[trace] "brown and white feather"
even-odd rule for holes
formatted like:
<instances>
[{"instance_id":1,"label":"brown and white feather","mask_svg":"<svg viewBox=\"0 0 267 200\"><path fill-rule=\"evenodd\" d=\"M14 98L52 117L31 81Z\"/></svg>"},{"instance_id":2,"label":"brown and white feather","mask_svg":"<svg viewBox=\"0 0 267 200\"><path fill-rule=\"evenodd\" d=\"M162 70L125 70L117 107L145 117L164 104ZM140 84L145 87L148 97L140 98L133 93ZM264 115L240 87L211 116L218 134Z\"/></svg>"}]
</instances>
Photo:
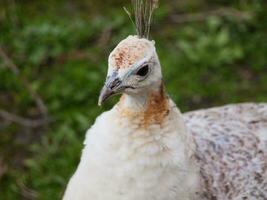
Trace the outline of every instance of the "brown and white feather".
<instances>
[{"instance_id":1,"label":"brown and white feather","mask_svg":"<svg viewBox=\"0 0 267 200\"><path fill-rule=\"evenodd\" d=\"M240 199L255 200L267 200L267 104L243 103L245 104L228 105L226 106L190 112L183 115L189 132L194 138L196 145L195 155L200 165L200 171L202 184L201 199L227 199L242 200Z\"/></svg>"}]
</instances>

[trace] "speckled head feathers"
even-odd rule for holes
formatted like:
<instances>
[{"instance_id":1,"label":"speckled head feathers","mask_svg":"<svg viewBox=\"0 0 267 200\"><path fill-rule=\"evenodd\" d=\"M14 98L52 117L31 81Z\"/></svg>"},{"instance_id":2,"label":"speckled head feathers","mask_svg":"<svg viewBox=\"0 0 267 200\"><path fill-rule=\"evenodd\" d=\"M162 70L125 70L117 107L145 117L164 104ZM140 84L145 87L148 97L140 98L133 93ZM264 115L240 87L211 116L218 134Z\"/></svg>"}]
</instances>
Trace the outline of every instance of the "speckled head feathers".
<instances>
[{"instance_id":1,"label":"speckled head feathers","mask_svg":"<svg viewBox=\"0 0 267 200\"><path fill-rule=\"evenodd\" d=\"M155 47L154 46L154 41L150 41L146 39L142 38L140 38L137 36L128 36L128 37L120 42L117 46L111 53L109 57L109 65L114 69L124 69L129 68L140 61L151 56L154 51Z\"/></svg>"}]
</instances>

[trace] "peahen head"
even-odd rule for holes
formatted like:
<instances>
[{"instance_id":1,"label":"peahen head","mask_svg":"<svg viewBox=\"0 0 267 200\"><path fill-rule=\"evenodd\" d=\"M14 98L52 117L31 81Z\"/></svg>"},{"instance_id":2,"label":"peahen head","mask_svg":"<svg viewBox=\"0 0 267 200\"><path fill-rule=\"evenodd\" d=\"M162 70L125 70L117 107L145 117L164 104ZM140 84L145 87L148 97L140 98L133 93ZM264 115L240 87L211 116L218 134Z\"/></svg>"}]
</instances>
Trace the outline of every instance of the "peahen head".
<instances>
[{"instance_id":1,"label":"peahen head","mask_svg":"<svg viewBox=\"0 0 267 200\"><path fill-rule=\"evenodd\" d=\"M134 20L133 20L130 12L126 9L125 9L131 20L135 25L137 36L129 36L120 42L117 46L111 53L108 60L108 72L105 84L99 97L99 105L111 96L116 94L125 93L129 95L137 95L149 93L154 90L159 88L161 84L161 69L154 42L149 40L150 26L151 24L153 11L158 7L158 0L132 0L134 13Z\"/></svg>"},{"instance_id":2,"label":"peahen head","mask_svg":"<svg viewBox=\"0 0 267 200\"><path fill-rule=\"evenodd\" d=\"M99 97L99 106L112 95L119 94L125 93L129 95L137 95L151 92L159 88L161 84L162 75L160 63L156 51L155 46L155 42L144 38L140 38L137 36L129 36L120 42L117 46L111 53L108 60L108 71L106 81L102 90Z\"/></svg>"}]
</instances>

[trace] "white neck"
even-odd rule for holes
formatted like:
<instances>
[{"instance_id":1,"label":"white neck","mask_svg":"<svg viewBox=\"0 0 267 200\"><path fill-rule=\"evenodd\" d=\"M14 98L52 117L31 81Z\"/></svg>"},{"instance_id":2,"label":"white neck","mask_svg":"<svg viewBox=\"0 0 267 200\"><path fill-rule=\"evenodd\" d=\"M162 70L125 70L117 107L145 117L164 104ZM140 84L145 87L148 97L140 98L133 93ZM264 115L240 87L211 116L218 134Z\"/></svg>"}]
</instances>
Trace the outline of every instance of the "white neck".
<instances>
[{"instance_id":1,"label":"white neck","mask_svg":"<svg viewBox=\"0 0 267 200\"><path fill-rule=\"evenodd\" d=\"M148 89L150 90L143 90L142 92L135 94L133 93L129 94L125 93L122 97L123 101L122 100L120 101L121 105L122 106L128 109L130 109L134 111L139 112L147 109L149 99L151 96L151 94L160 93L161 81L160 82L154 85L153 88Z\"/></svg>"}]
</instances>

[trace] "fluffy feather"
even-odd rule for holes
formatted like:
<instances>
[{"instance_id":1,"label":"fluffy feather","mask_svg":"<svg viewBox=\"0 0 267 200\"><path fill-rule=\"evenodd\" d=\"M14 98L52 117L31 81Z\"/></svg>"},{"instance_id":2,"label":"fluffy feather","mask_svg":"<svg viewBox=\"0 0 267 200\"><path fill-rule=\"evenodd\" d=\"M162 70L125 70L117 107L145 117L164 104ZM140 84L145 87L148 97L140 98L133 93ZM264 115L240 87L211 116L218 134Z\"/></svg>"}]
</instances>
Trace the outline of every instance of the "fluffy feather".
<instances>
[{"instance_id":1,"label":"fluffy feather","mask_svg":"<svg viewBox=\"0 0 267 200\"><path fill-rule=\"evenodd\" d=\"M177 107L164 91L160 63L154 46L154 42L133 36L129 36L118 45L109 57L109 64L108 77L116 76L116 81L123 86L123 94L119 102L111 110L100 115L93 126L87 131L84 148L79 166L70 181L65 194L64 200L173 200L244 200L267 200L267 104L237 104L186 113L182 115ZM150 68L149 73L145 78L141 79L134 72L145 64Z\"/></svg>"}]
</instances>

